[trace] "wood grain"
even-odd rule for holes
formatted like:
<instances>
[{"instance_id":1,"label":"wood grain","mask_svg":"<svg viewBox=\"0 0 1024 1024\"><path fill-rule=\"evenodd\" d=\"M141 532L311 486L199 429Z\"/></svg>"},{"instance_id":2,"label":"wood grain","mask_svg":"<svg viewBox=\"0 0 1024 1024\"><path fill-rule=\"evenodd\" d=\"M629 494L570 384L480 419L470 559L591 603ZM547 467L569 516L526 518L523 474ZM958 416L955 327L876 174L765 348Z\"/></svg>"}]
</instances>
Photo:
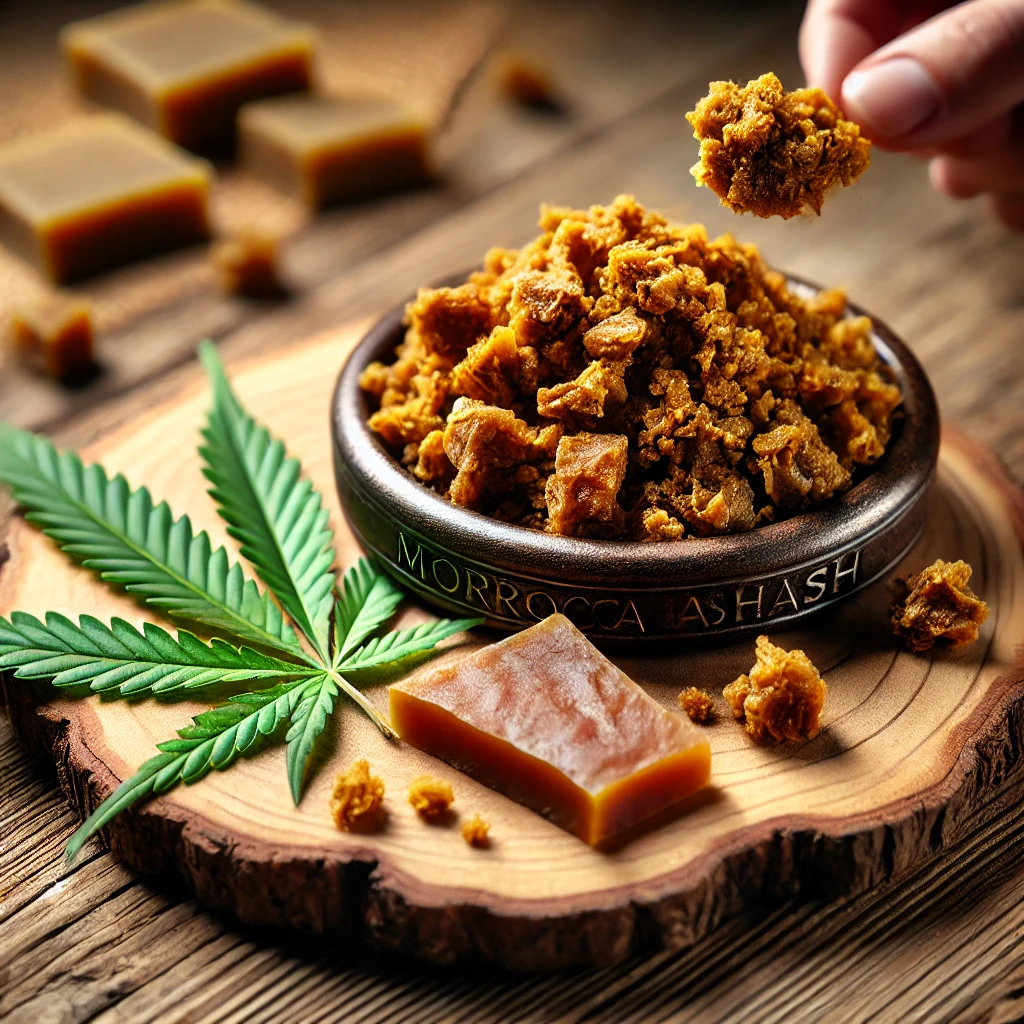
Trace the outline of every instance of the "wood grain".
<instances>
[{"instance_id":1,"label":"wood grain","mask_svg":"<svg viewBox=\"0 0 1024 1024\"><path fill-rule=\"evenodd\" d=\"M5 895L0 923L0 1017L17 1022L95 1020L108 1024L202 1021L208 1024L275 1024L279 1022L457 1021L466 1024L522 1022L750 1021L744 1007L756 1001L762 1021L905 1021L889 1012L891 1002L913 1007L915 1020L1012 1021L1017 1019L1024 972L1024 952L1016 938L1024 920L1024 869L1020 859L1024 822L1019 789L1009 791L997 822L967 835L963 843L902 881L840 903L789 902L768 912L753 910L730 921L696 948L630 961L620 967L526 978L483 971L439 970L322 939L287 938L230 925L177 896L154 890L96 848L66 875L59 867L59 849L77 822L59 794L44 781L0 720L0 768L34 818L50 825L42 833L0 801L0 822L5 838L0 864L16 887ZM131 892L139 898L95 952L70 961L61 928L71 917L78 927L72 942L101 928L104 903ZM54 966L38 977L25 968L42 960ZM74 912L53 918L60 901L75 904Z\"/></svg>"},{"instance_id":2,"label":"wood grain","mask_svg":"<svg viewBox=\"0 0 1024 1024\"><path fill-rule=\"evenodd\" d=\"M525 809L411 748L387 743L361 715L345 707L337 717L333 749L298 809L291 805L280 748L173 793L110 826L114 854L143 873L176 872L203 901L250 923L359 934L379 945L448 963L470 958L522 969L615 963L644 948L688 946L748 901L792 894L857 892L917 866L962 833L991 789L1018 769L1024 672L1015 654L1024 637L1024 557L1007 486L974 454L947 443L925 536L904 562L905 572L939 557L963 557L975 567L977 589L994 608L980 641L971 648L917 657L901 652L885 628L885 583L799 629L772 636L778 644L807 649L831 687L822 733L812 741L768 749L755 746L723 711L708 732L713 751L713 784L686 814L609 854L597 852ZM37 724L26 711L23 684L6 684L15 724L31 746L57 752L70 798L84 811L92 808L198 709L195 705L56 700L40 708ZM236 386L247 406L297 453L331 505L341 565L358 554L333 495L327 418L334 374L361 333L359 324L236 369ZM90 446L83 455L146 485L222 543L232 545L209 502L194 445L209 396L197 380L190 389ZM6 536L11 559L0 580L0 611L118 614L141 624L146 613L110 592L85 570L69 568L51 542L16 518ZM696 680L717 689L750 666L752 646L745 642L718 651L616 659L668 708L683 684ZM364 755L389 788L388 825L373 837L337 833L326 810L332 776ZM425 772L450 778L462 813L480 812L493 826L494 844L486 853L469 848L454 829L428 829L403 800L410 779ZM423 619L425 610L410 605L401 616L403 626ZM382 686L371 693L378 706L387 697Z\"/></svg>"}]
</instances>

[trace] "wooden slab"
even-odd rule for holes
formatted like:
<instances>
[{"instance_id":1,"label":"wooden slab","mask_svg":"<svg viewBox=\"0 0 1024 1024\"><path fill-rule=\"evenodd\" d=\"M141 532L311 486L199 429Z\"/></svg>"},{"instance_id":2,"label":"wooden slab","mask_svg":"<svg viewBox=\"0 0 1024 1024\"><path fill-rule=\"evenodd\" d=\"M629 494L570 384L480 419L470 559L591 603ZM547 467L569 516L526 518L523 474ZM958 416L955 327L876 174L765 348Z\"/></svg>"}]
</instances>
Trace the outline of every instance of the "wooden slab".
<instances>
[{"instance_id":1,"label":"wooden slab","mask_svg":"<svg viewBox=\"0 0 1024 1024\"><path fill-rule=\"evenodd\" d=\"M952 435L943 446L939 484L926 534L905 563L910 571L938 557L967 559L976 569L973 584L993 609L978 644L916 657L901 651L884 628L888 595L883 584L798 631L773 635L775 642L806 649L830 684L823 731L815 740L766 749L754 746L730 718L712 725L713 785L687 814L610 854L597 853L548 822L416 750L386 743L362 715L347 707L334 716L333 750L296 810L288 793L281 747L122 815L108 830L114 853L139 871L179 873L205 902L250 922L319 931L353 930L379 944L440 961L480 958L524 969L615 962L644 947L685 945L747 903L795 893L812 895L863 890L938 853L973 823L994 788L1017 770L1023 743L1024 565L1020 498L987 455ZM6 696L17 731L31 747L54 757L70 800L83 813L93 807L197 711L198 705L57 700L33 709L27 685L5 679ZM329 396L337 370L361 329L357 324L232 371L242 398L298 455L333 507L340 559L347 564L358 554L334 500L328 429ZM167 499L220 542L230 543L206 494L195 449L208 395L197 375L196 384L83 452ZM47 539L13 518L5 536L10 558L0 571L0 611L120 614L138 624L151 615L71 566ZM717 690L753 663L752 643L717 651L616 660L666 706L691 682ZM334 773L364 755L387 783L389 821L381 834L357 837L336 831L327 812L328 793ZM425 771L451 779L461 815L479 812L493 824L494 846L485 852L467 847L456 828L422 824L404 799L409 779ZM405 624L426 617L423 608L404 609ZM370 691L378 706L386 707L386 691Z\"/></svg>"}]
</instances>

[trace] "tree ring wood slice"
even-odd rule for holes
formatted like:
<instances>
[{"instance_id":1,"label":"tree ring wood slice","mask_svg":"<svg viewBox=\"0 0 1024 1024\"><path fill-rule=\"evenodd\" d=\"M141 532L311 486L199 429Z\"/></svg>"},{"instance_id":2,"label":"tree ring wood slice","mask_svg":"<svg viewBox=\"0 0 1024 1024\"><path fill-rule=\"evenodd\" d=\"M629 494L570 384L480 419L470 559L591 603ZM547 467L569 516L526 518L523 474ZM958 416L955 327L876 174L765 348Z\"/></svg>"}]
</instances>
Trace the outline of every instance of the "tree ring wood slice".
<instances>
[{"instance_id":1,"label":"tree ring wood slice","mask_svg":"<svg viewBox=\"0 0 1024 1024\"><path fill-rule=\"evenodd\" d=\"M378 945L442 962L481 959L524 970L613 963L646 948L689 944L748 902L799 893L815 896L863 890L932 858L979 818L996 788L1017 772L1024 743L1024 566L1021 498L990 456L954 434L946 434L926 532L900 568L909 573L939 557L966 559L974 568L973 586L992 608L977 644L915 657L901 649L886 627L886 581L797 630L770 635L783 646L805 648L830 686L822 732L813 740L766 749L755 746L726 712L720 688L753 663L753 643L678 655L615 657L620 665L669 708L684 685L704 685L718 697L718 720L707 729L713 748L713 785L682 815L611 853L598 853L540 817L417 750L386 742L363 715L345 706L335 716L327 755L298 809L291 804L281 746L122 815L106 831L115 855L143 873L176 872L209 904L254 924L362 934ZM2 681L11 719L27 746L54 759L69 799L84 815L201 709L200 705L53 700L38 705L29 685L7 678ZM297 454L332 506L340 559L348 565L359 553L339 511L333 483L328 418L333 377L362 330L357 324L231 370L242 399ZM233 548L208 497L195 450L209 395L197 372L195 384L126 425L100 438L82 453L150 490ZM51 542L15 517L5 525L9 558L0 570L0 610L121 616L137 624L156 617L70 564ZM333 776L361 756L386 782L387 827L372 836L338 832L327 811ZM425 825L405 800L409 781L425 771L452 781L459 816L448 826ZM492 824L492 847L474 850L462 840L457 822L476 811ZM429 616L424 609L407 605L400 615L404 626ZM369 691L376 705L386 708L386 687Z\"/></svg>"}]
</instances>

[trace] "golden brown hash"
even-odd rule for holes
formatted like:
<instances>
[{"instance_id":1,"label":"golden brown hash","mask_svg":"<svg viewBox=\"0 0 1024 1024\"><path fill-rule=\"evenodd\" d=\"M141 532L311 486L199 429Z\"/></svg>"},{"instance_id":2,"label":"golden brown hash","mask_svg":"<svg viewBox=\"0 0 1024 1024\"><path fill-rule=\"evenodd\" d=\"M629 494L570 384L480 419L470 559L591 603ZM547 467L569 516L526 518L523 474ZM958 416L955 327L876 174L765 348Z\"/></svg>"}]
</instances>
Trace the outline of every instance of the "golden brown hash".
<instances>
[{"instance_id":1,"label":"golden brown hash","mask_svg":"<svg viewBox=\"0 0 1024 1024\"><path fill-rule=\"evenodd\" d=\"M771 643L767 636L761 635L756 640L756 661L749 674L742 675L724 688L723 694L735 717L744 721L747 733L758 743L767 745L779 741L814 737L820 729L820 716L827 692L827 686L814 665L802 650L787 651Z\"/></svg>"},{"instance_id":2,"label":"golden brown hash","mask_svg":"<svg viewBox=\"0 0 1024 1024\"><path fill-rule=\"evenodd\" d=\"M824 197L837 186L850 186L869 165L871 145L854 122L849 121L821 89L807 88L786 92L776 75L769 73L742 86L732 82L712 82L706 95L687 116L700 143L700 161L690 170L699 185L707 185L734 213L751 212L760 217L778 215L788 220L808 208L819 214Z\"/></svg>"},{"instance_id":3,"label":"golden brown hash","mask_svg":"<svg viewBox=\"0 0 1024 1024\"><path fill-rule=\"evenodd\" d=\"M910 651L921 652L930 649L938 640L956 647L977 640L980 625L987 618L988 606L968 586L972 575L972 567L964 561L947 562L940 559L908 578L896 580L896 598L890 610L890 621L894 633L903 637Z\"/></svg>"},{"instance_id":4,"label":"golden brown hash","mask_svg":"<svg viewBox=\"0 0 1024 1024\"><path fill-rule=\"evenodd\" d=\"M390 366L374 362L362 374L361 386L379 403L368 423L409 471L449 501L513 524L562 535L655 541L738 532L790 515L849 489L855 469L874 463L885 450L901 395L873 349L868 318L847 316L843 291L797 292L764 264L756 248L726 235L711 241L701 225L677 226L625 195L608 205L581 210L544 206L540 218L541 235L520 250L492 249L464 285L421 290L406 312L407 332Z\"/></svg>"}]
</instances>

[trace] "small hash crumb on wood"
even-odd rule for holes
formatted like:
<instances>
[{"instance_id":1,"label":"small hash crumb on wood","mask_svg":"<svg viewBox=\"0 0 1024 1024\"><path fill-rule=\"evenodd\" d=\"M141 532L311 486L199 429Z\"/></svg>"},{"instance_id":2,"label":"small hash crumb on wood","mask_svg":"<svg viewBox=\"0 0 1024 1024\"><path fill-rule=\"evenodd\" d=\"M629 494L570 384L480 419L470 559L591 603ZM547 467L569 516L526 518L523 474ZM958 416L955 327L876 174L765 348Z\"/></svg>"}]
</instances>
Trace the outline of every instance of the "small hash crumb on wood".
<instances>
[{"instance_id":1,"label":"small hash crumb on wood","mask_svg":"<svg viewBox=\"0 0 1024 1024\"><path fill-rule=\"evenodd\" d=\"M706 724L714 719L714 701L710 694L705 691L694 686L690 686L682 691L677 698L681 707L693 722L700 724Z\"/></svg>"},{"instance_id":2,"label":"small hash crumb on wood","mask_svg":"<svg viewBox=\"0 0 1024 1024\"><path fill-rule=\"evenodd\" d=\"M972 573L972 567L963 561L947 562L940 559L917 574L896 582L896 598L890 610L890 620L894 634L904 637L907 647L914 652L922 652L931 648L938 639L955 647L978 639L980 625L987 618L988 606L968 586Z\"/></svg>"},{"instance_id":3,"label":"small hash crumb on wood","mask_svg":"<svg viewBox=\"0 0 1024 1024\"><path fill-rule=\"evenodd\" d=\"M371 775L368 760L361 759L354 762L349 769L337 775L330 801L330 812L338 828L342 830L360 830L371 829L379 825L382 818L382 807L386 786L381 778Z\"/></svg>"},{"instance_id":4,"label":"small hash crumb on wood","mask_svg":"<svg viewBox=\"0 0 1024 1024\"><path fill-rule=\"evenodd\" d=\"M284 297L288 292L279 275L279 250L280 240L277 235L255 228L246 228L227 238L215 242L210 250L210 260L216 272L220 288L224 294L267 299Z\"/></svg>"},{"instance_id":5,"label":"small hash crumb on wood","mask_svg":"<svg viewBox=\"0 0 1024 1024\"><path fill-rule=\"evenodd\" d=\"M767 744L777 741L814 737L820 729L820 715L828 688L814 665L802 650L787 651L772 644L763 634L756 640L756 662L748 675L742 675L724 688L723 695L737 719L744 720L747 733L758 743Z\"/></svg>"},{"instance_id":6,"label":"small hash crumb on wood","mask_svg":"<svg viewBox=\"0 0 1024 1024\"><path fill-rule=\"evenodd\" d=\"M425 775L415 778L409 786L408 801L426 822L440 822L447 818L454 799L453 789L447 781Z\"/></svg>"},{"instance_id":7,"label":"small hash crumb on wood","mask_svg":"<svg viewBox=\"0 0 1024 1024\"><path fill-rule=\"evenodd\" d=\"M21 362L36 371L58 380L63 380L88 371L93 365L94 330L92 308L89 300L68 294L53 293L24 304L15 310L9 320L7 342L10 349Z\"/></svg>"},{"instance_id":8,"label":"small hash crumb on wood","mask_svg":"<svg viewBox=\"0 0 1024 1024\"><path fill-rule=\"evenodd\" d=\"M523 106L544 111L557 112L562 106L558 99L552 76L546 67L537 62L518 53L506 52L498 58L498 76L499 88L505 97Z\"/></svg>"},{"instance_id":9,"label":"small hash crumb on wood","mask_svg":"<svg viewBox=\"0 0 1024 1024\"><path fill-rule=\"evenodd\" d=\"M464 839L470 846L477 848L484 848L490 845L489 833L491 825L476 812L472 817L463 823L461 831Z\"/></svg>"}]
</instances>

